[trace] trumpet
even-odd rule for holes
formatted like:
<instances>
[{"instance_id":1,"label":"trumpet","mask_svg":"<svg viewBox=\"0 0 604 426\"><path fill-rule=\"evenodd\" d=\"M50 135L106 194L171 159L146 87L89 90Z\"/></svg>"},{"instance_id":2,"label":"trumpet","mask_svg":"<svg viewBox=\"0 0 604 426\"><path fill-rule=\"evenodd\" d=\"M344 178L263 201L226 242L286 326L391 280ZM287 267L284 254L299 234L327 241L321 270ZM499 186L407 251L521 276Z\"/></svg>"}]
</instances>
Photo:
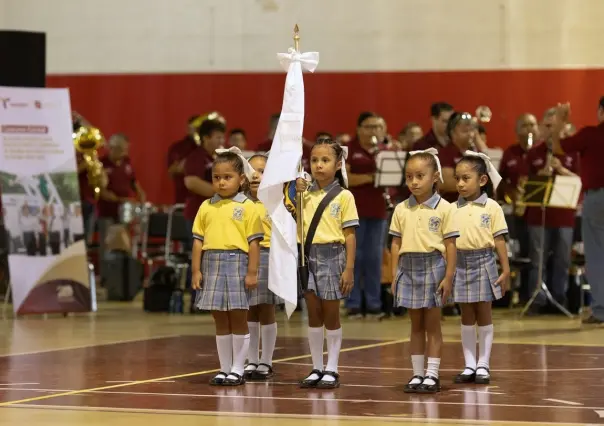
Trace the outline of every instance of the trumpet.
<instances>
[{"instance_id":1,"label":"trumpet","mask_svg":"<svg viewBox=\"0 0 604 426\"><path fill-rule=\"evenodd\" d=\"M74 145L78 153L81 153L86 164L88 179L90 186L94 189L95 199L99 198L101 188L106 187L106 180L103 171L103 166L98 157L98 150L105 144L105 138L98 128L87 126L80 126L73 134Z\"/></svg>"},{"instance_id":2,"label":"trumpet","mask_svg":"<svg viewBox=\"0 0 604 426\"><path fill-rule=\"evenodd\" d=\"M492 112L491 110L488 106L482 105L476 108L474 120L475 122L484 123L488 123L491 121L492 117Z\"/></svg>"}]
</instances>

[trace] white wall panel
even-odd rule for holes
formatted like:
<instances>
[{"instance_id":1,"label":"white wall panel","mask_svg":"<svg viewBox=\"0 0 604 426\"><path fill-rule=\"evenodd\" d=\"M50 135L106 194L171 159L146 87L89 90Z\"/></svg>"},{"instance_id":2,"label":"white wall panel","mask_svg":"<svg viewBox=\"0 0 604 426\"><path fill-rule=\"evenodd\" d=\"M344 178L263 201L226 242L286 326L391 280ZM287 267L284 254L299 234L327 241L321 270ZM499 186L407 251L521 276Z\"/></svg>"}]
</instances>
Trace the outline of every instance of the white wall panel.
<instances>
[{"instance_id":1,"label":"white wall panel","mask_svg":"<svg viewBox=\"0 0 604 426\"><path fill-rule=\"evenodd\" d=\"M118 73L278 71L275 52L284 51L290 45L293 25L297 22L301 28L303 50L318 50L322 55L320 69L331 71L358 71L563 68L600 67L604 65L601 42L604 37L604 0L225 0L1 0L0 5L0 28L47 31L49 73Z\"/></svg>"}]
</instances>

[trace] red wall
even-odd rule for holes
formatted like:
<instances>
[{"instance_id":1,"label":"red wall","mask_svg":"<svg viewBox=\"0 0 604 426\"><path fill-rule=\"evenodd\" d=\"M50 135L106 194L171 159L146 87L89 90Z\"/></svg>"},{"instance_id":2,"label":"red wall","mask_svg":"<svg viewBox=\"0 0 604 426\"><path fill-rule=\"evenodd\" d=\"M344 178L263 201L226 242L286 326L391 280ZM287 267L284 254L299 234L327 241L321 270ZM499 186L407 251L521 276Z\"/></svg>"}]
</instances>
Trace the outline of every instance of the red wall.
<instances>
[{"instance_id":1,"label":"red wall","mask_svg":"<svg viewBox=\"0 0 604 426\"><path fill-rule=\"evenodd\" d=\"M477 105L488 105L493 112L493 119L488 125L489 145L505 147L513 143L514 120L522 112L529 111L541 115L546 108L559 102L570 101L573 107L573 118L578 127L595 121L595 107L600 96L604 94L604 69L593 70L441 72L385 73L321 73L305 75L306 95L305 136L312 139L316 131L353 132L357 115L361 110L372 110L383 114L389 125L389 132L396 134L406 121L418 121L427 129L429 125L429 105L435 101L444 100L473 113ZM151 201L159 203L172 203L172 186L167 176L165 159L168 146L184 134L186 119L192 114L218 110L226 117L229 127L241 127L246 130L252 147L265 138L269 115L281 109L285 74L248 73L244 74L201 74L48 76L48 87L70 87L72 107L100 128L106 136L119 131L127 133L132 140L131 155L137 174Z\"/></svg>"}]
</instances>

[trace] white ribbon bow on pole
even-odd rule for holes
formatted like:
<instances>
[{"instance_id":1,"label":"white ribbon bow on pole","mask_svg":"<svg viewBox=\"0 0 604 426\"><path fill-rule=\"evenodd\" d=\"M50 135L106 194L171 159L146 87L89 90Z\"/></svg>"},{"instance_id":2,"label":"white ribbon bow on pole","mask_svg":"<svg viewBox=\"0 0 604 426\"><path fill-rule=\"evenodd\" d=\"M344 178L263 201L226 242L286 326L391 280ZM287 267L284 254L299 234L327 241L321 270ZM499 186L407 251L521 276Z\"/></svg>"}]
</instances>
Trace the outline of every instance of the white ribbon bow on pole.
<instances>
[{"instance_id":1,"label":"white ribbon bow on pole","mask_svg":"<svg viewBox=\"0 0 604 426\"><path fill-rule=\"evenodd\" d=\"M501 175L499 173L495 168L492 163L489 157L485 154L481 152L476 152L468 150L463 155L468 156L478 157L484 160L486 164L487 168L487 173L492 183L495 191L496 190L502 179Z\"/></svg>"},{"instance_id":2,"label":"white ribbon bow on pole","mask_svg":"<svg viewBox=\"0 0 604 426\"><path fill-rule=\"evenodd\" d=\"M232 153L238 155L242 161L244 169L244 173L249 181L251 181L255 172L255 171L243 155L241 150L237 147L231 147L227 149L221 148L215 150L216 154Z\"/></svg>"},{"instance_id":3,"label":"white ribbon bow on pole","mask_svg":"<svg viewBox=\"0 0 604 426\"><path fill-rule=\"evenodd\" d=\"M424 153L432 155L435 159L435 160L440 177L441 182L445 183L442 174L442 170L438 155L438 153L437 149L433 148L428 148L430 149L414 151L409 152L409 157L410 157L416 154Z\"/></svg>"},{"instance_id":4,"label":"white ribbon bow on pole","mask_svg":"<svg viewBox=\"0 0 604 426\"><path fill-rule=\"evenodd\" d=\"M314 72L318 65L319 61L319 52L309 52L301 53L297 52L294 48L289 48L287 53L278 53L277 56L279 60L280 64L285 71L289 71L289 67L292 62L298 62L301 64L302 68L310 72Z\"/></svg>"}]
</instances>

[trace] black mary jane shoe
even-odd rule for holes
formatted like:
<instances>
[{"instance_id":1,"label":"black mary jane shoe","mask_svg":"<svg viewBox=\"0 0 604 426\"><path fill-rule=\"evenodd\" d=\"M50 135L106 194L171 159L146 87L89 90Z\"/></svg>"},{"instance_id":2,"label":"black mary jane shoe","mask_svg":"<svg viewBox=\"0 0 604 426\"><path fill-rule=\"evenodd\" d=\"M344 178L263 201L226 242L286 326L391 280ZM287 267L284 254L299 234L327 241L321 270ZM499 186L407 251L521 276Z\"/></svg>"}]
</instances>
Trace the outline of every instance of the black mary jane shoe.
<instances>
[{"instance_id":1,"label":"black mary jane shoe","mask_svg":"<svg viewBox=\"0 0 604 426\"><path fill-rule=\"evenodd\" d=\"M338 373L330 371L324 371L323 373L323 377L328 376L329 376L335 379L333 380L328 380L330 381L323 380L323 378L317 383L316 388L319 389L334 389L339 387L340 385L339 377L340 377Z\"/></svg>"},{"instance_id":2,"label":"black mary jane shoe","mask_svg":"<svg viewBox=\"0 0 604 426\"><path fill-rule=\"evenodd\" d=\"M464 369L469 370L473 371L472 372L471 374L464 374L463 372L455 376L454 381L454 383L459 384L464 384L475 383L476 375L476 370L475 370L471 368L467 367Z\"/></svg>"},{"instance_id":3,"label":"black mary jane shoe","mask_svg":"<svg viewBox=\"0 0 604 426\"><path fill-rule=\"evenodd\" d=\"M414 375L405 386L404 389L404 393L416 393L417 389L421 384L422 383L424 378L423 377L418 375ZM420 381L417 383L411 383L414 379L418 379Z\"/></svg>"},{"instance_id":4,"label":"black mary jane shoe","mask_svg":"<svg viewBox=\"0 0 604 426\"><path fill-rule=\"evenodd\" d=\"M479 367L476 374L475 379L475 383L478 384L485 385L490 384L490 371L488 368L484 367ZM487 374L480 374L479 371L481 370L486 371Z\"/></svg>"},{"instance_id":5,"label":"black mary jane shoe","mask_svg":"<svg viewBox=\"0 0 604 426\"><path fill-rule=\"evenodd\" d=\"M224 380L222 384L224 386L237 386L244 385L245 383L245 378L242 376L236 373L231 372L228 375ZM233 379L229 378L229 376L236 377Z\"/></svg>"},{"instance_id":6,"label":"black mary jane shoe","mask_svg":"<svg viewBox=\"0 0 604 426\"><path fill-rule=\"evenodd\" d=\"M300 383L300 387L303 388L315 388L317 385L321 380L323 376L323 372L319 370L315 369L313 369L310 374L308 374L306 379L302 380ZM318 376L318 378L316 379L310 379L308 378L314 374Z\"/></svg>"},{"instance_id":7,"label":"black mary jane shoe","mask_svg":"<svg viewBox=\"0 0 604 426\"><path fill-rule=\"evenodd\" d=\"M252 376L255 371L258 367L258 364L252 363L248 363L244 370L244 376L247 380L251 379ZM253 366L254 368L253 370L249 370L246 368L250 366Z\"/></svg>"},{"instance_id":8,"label":"black mary jane shoe","mask_svg":"<svg viewBox=\"0 0 604 426\"><path fill-rule=\"evenodd\" d=\"M257 367L263 366L267 368L269 370L264 370L258 371L258 368L252 372L251 373L249 380L254 381L264 381L269 379L273 377L274 376L274 372L273 371L272 366L264 363L260 363Z\"/></svg>"},{"instance_id":9,"label":"black mary jane shoe","mask_svg":"<svg viewBox=\"0 0 604 426\"><path fill-rule=\"evenodd\" d=\"M224 381L226 378L228 374L224 372L219 372L210 380L209 384L212 386L219 386L223 385Z\"/></svg>"},{"instance_id":10,"label":"black mary jane shoe","mask_svg":"<svg viewBox=\"0 0 604 426\"><path fill-rule=\"evenodd\" d=\"M440 392L441 388L439 379L431 376L426 376L423 381L416 389L416 393L429 394ZM427 384L425 383L427 379L433 380L434 384Z\"/></svg>"}]
</instances>

